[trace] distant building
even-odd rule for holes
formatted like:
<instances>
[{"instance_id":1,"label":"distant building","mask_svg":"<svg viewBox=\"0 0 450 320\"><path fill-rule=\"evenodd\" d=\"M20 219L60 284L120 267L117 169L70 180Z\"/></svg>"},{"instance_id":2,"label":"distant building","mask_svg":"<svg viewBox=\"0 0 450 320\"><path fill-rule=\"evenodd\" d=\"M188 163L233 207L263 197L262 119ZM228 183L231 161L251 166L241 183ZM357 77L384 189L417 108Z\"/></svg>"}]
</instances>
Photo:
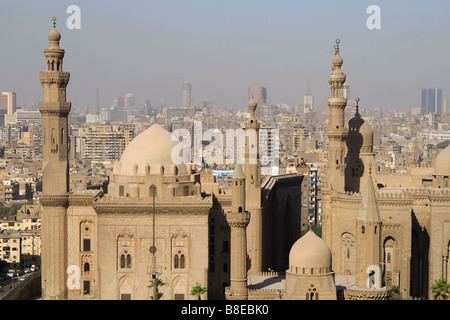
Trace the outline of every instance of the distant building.
<instances>
[{"instance_id":1,"label":"distant building","mask_svg":"<svg viewBox=\"0 0 450 320\"><path fill-rule=\"evenodd\" d=\"M304 97L304 111L305 113L314 112L314 97L311 93L307 93Z\"/></svg>"},{"instance_id":2,"label":"distant building","mask_svg":"<svg viewBox=\"0 0 450 320\"><path fill-rule=\"evenodd\" d=\"M6 114L13 114L16 110L16 93L14 92L1 92L0 95L0 110L6 110Z\"/></svg>"},{"instance_id":3,"label":"distant building","mask_svg":"<svg viewBox=\"0 0 450 320\"><path fill-rule=\"evenodd\" d=\"M264 87L257 86L255 87L250 87L248 90L248 99L251 100L251 99L255 100L258 105L267 103L267 89Z\"/></svg>"},{"instance_id":4,"label":"distant building","mask_svg":"<svg viewBox=\"0 0 450 320\"><path fill-rule=\"evenodd\" d=\"M426 114L431 113L441 114L442 112L442 89L438 88L423 88L422 91L422 102L421 106L422 114Z\"/></svg>"},{"instance_id":5,"label":"distant building","mask_svg":"<svg viewBox=\"0 0 450 320\"><path fill-rule=\"evenodd\" d=\"M124 106L126 107L130 107L135 106L135 98L133 94L131 93L127 93L124 97Z\"/></svg>"},{"instance_id":6,"label":"distant building","mask_svg":"<svg viewBox=\"0 0 450 320\"><path fill-rule=\"evenodd\" d=\"M191 84L186 82L184 84L183 82L182 99L182 107L189 107L191 104Z\"/></svg>"}]
</instances>

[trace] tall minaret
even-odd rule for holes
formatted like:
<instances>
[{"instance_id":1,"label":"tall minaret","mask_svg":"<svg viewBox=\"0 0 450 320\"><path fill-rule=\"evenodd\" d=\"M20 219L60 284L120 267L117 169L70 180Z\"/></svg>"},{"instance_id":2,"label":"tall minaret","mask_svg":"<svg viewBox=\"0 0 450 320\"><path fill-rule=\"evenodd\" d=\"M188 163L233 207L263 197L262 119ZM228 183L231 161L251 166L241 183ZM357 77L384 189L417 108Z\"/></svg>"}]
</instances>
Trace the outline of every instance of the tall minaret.
<instances>
[{"instance_id":1,"label":"tall minaret","mask_svg":"<svg viewBox=\"0 0 450 320\"><path fill-rule=\"evenodd\" d=\"M234 170L232 181L232 210L225 215L231 231L230 238L231 242L230 255L230 286L226 291L226 298L229 300L246 300L248 297L247 282L247 238L246 229L250 220L250 216L249 212L245 211L246 204L245 201L246 178L243 172L240 164L237 164Z\"/></svg>"},{"instance_id":2,"label":"tall minaret","mask_svg":"<svg viewBox=\"0 0 450 320\"><path fill-rule=\"evenodd\" d=\"M335 52L335 56L332 62L332 69L333 71L329 77L329 81L331 92L331 94L327 101L330 113L329 120L329 124L327 128L327 133L329 140L328 153L329 187L331 190L344 191L345 187L345 164L344 162L346 154L346 141L348 129L345 125L344 111L347 104L347 99L344 94L344 84L346 80L346 75L342 72L341 67L343 63L343 60L339 53L339 48L340 40L336 40Z\"/></svg>"},{"instance_id":3,"label":"tall minaret","mask_svg":"<svg viewBox=\"0 0 450 320\"><path fill-rule=\"evenodd\" d=\"M356 286L360 288L381 288L381 271L380 267L381 255L381 229L382 223L378 207L375 190L372 179L371 170L369 166L369 175L362 199L356 222L356 233L357 251L356 255L357 261ZM372 270L373 276L369 276L368 268ZM369 280L369 277L374 278Z\"/></svg>"},{"instance_id":4,"label":"tall minaret","mask_svg":"<svg viewBox=\"0 0 450 320\"><path fill-rule=\"evenodd\" d=\"M43 191L39 201L43 205L42 222L42 259L41 263L42 269L42 299L67 299L66 273L67 267L67 224L66 211L68 204L69 178L68 161L68 117L71 107L71 103L66 101L66 87L69 81L70 73L62 71L64 52L59 46L60 34L55 28L56 18L53 18L53 27L48 36L51 45L44 52L46 60L46 72L40 72L40 79L43 89L43 102L39 104L39 110L42 116L43 138L43 163L42 167L43 183Z\"/></svg>"},{"instance_id":5,"label":"tall minaret","mask_svg":"<svg viewBox=\"0 0 450 320\"><path fill-rule=\"evenodd\" d=\"M260 124L257 120L255 114L257 104L255 100L251 99L248 104L250 111L250 117L245 126L246 139L245 148L245 166L244 168L246 180L245 200L247 210L251 212L252 218L248 228L248 252L250 259L250 272L261 272L262 266L262 218L261 195L261 163L259 157L259 134Z\"/></svg>"}]
</instances>

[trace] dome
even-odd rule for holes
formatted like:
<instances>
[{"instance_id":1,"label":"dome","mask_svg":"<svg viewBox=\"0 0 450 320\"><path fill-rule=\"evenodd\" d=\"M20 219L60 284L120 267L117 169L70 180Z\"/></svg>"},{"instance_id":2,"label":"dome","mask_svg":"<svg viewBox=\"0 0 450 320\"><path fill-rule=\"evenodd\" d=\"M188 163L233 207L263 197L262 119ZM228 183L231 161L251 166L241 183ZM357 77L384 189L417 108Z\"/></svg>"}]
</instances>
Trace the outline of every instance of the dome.
<instances>
[{"instance_id":1,"label":"dome","mask_svg":"<svg viewBox=\"0 0 450 320\"><path fill-rule=\"evenodd\" d=\"M58 32L56 28L53 28L50 32L48 36L49 41L54 42L56 42L60 41L61 37L60 33Z\"/></svg>"},{"instance_id":2,"label":"dome","mask_svg":"<svg viewBox=\"0 0 450 320\"><path fill-rule=\"evenodd\" d=\"M120 160L120 175L146 175L146 167L150 166L150 174L161 174L161 164L166 172L171 172L173 163L172 158L172 149L180 142L176 141L172 141L172 134L157 124L155 124L141 133L131 141L125 149Z\"/></svg>"},{"instance_id":3,"label":"dome","mask_svg":"<svg viewBox=\"0 0 450 320\"><path fill-rule=\"evenodd\" d=\"M370 124L361 117L358 110L358 105L357 106L357 110L354 117L349 120L348 124L349 130L347 138L347 146L350 147L362 148L364 147L373 148L373 130ZM356 99L358 104L359 99L359 98Z\"/></svg>"},{"instance_id":4,"label":"dome","mask_svg":"<svg viewBox=\"0 0 450 320\"><path fill-rule=\"evenodd\" d=\"M313 273L321 273L331 272L332 258L331 252L327 244L311 230L295 242L290 251L289 256L289 264L291 271L296 268L302 270L303 268L307 269L306 273L312 274L308 271L312 268L319 269ZM302 273L302 271L298 271L297 273Z\"/></svg>"},{"instance_id":5,"label":"dome","mask_svg":"<svg viewBox=\"0 0 450 320\"><path fill-rule=\"evenodd\" d=\"M337 66L341 67L343 64L343 59L338 52L333 59L332 64L332 66Z\"/></svg>"},{"instance_id":6,"label":"dome","mask_svg":"<svg viewBox=\"0 0 450 320\"><path fill-rule=\"evenodd\" d=\"M436 175L450 175L450 145L448 145L444 150L440 151L435 160L434 167L434 171Z\"/></svg>"}]
</instances>

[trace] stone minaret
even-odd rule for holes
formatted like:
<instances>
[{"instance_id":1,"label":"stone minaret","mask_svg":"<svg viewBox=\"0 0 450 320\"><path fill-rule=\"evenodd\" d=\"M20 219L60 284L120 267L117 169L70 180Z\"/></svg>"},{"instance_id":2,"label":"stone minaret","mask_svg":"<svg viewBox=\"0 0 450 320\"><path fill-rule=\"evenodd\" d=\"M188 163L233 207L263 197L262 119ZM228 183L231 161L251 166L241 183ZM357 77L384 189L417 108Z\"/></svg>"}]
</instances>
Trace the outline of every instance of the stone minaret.
<instances>
[{"instance_id":1,"label":"stone minaret","mask_svg":"<svg viewBox=\"0 0 450 320\"><path fill-rule=\"evenodd\" d=\"M332 62L332 73L329 77L329 82L331 91L331 95L327 100L330 114L329 119L329 124L327 128L327 133L329 140L328 152L329 188L332 190L341 191L345 191L345 164L344 162L346 154L346 141L348 129L345 125L344 111L347 104L347 99L344 95L344 86L346 79L346 75L342 72L341 67L343 63L343 60L339 53L339 45L340 41L336 39L335 56Z\"/></svg>"},{"instance_id":2,"label":"stone minaret","mask_svg":"<svg viewBox=\"0 0 450 320\"><path fill-rule=\"evenodd\" d=\"M369 168L369 177L363 195L362 200L356 221L356 233L357 251L356 255L357 263L356 286L360 288L381 288L381 271L380 267L381 255L381 228L382 224L377 202L375 188L374 189L371 173L371 168ZM370 277L369 273L374 273L374 275ZM372 270L368 273L368 268Z\"/></svg>"},{"instance_id":3,"label":"stone minaret","mask_svg":"<svg viewBox=\"0 0 450 320\"><path fill-rule=\"evenodd\" d=\"M43 138L43 163L42 167L43 183L43 190L40 200L43 208L42 217L42 262L42 299L67 299L66 273L67 267L67 226L66 211L68 204L69 178L68 161L68 117L71 107L71 103L66 101L66 87L69 81L70 73L62 71L64 52L59 46L60 34L55 27L55 17L53 27L48 36L51 45L44 52L46 60L46 72L40 72L40 79L43 89L43 102L39 103L39 110L42 116Z\"/></svg>"},{"instance_id":4,"label":"stone minaret","mask_svg":"<svg viewBox=\"0 0 450 320\"><path fill-rule=\"evenodd\" d=\"M356 112L354 117L348 121L348 126L349 130L346 142L348 152L347 152L345 172L345 185L346 191L357 192L364 192L364 185L361 185L362 182L367 180L369 176L369 167L375 167L375 155L373 151L373 131L370 125L359 113L359 98L356 98Z\"/></svg>"},{"instance_id":5,"label":"stone minaret","mask_svg":"<svg viewBox=\"0 0 450 320\"><path fill-rule=\"evenodd\" d=\"M251 212L252 218L248 228L248 252L250 259L250 268L249 272L261 272L262 264L262 219L261 196L261 165L259 157L259 134L260 124L257 120L255 114L257 106L255 100L251 99L248 104L250 111L250 117L245 126L246 137L245 150L245 173L246 181L245 198L247 210Z\"/></svg>"},{"instance_id":6,"label":"stone minaret","mask_svg":"<svg viewBox=\"0 0 450 320\"><path fill-rule=\"evenodd\" d=\"M226 291L226 298L229 300L245 300L248 298L247 281L247 238L246 229L250 219L250 214L245 209L245 202L246 178L242 171L241 165L237 164L234 171L232 182L232 211L226 214L226 218L231 230L230 239L231 239L230 258L230 286Z\"/></svg>"}]
</instances>

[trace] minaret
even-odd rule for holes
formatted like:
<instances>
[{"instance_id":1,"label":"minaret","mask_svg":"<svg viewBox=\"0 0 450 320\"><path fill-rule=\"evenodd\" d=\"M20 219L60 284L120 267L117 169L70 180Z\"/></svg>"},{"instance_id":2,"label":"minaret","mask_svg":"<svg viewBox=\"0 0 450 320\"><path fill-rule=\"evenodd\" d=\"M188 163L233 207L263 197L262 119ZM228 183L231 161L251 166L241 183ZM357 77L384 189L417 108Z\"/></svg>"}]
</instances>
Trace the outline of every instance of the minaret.
<instances>
[{"instance_id":1,"label":"minaret","mask_svg":"<svg viewBox=\"0 0 450 320\"><path fill-rule=\"evenodd\" d=\"M41 263L42 269L42 299L67 299L66 273L67 267L67 224L66 211L68 204L69 178L68 161L68 117L71 107L71 103L66 101L66 87L69 81L70 73L62 71L64 52L59 46L60 34L55 28L56 18L53 18L53 27L48 36L50 47L44 51L47 68L45 72L40 72L40 79L43 89L43 102L39 103L39 110L42 116L43 138L43 162L42 166L43 184L43 190L40 200L43 208L42 219L42 259Z\"/></svg>"},{"instance_id":2,"label":"minaret","mask_svg":"<svg viewBox=\"0 0 450 320\"><path fill-rule=\"evenodd\" d=\"M261 196L261 165L259 157L259 134L260 124L257 120L255 114L257 104L255 100L251 99L248 104L250 111L250 117L245 126L246 139L245 146L245 166L244 168L246 180L245 199L247 211L251 212L252 218L248 228L248 252L250 259L250 272L258 273L262 271L262 219Z\"/></svg>"},{"instance_id":3,"label":"minaret","mask_svg":"<svg viewBox=\"0 0 450 320\"><path fill-rule=\"evenodd\" d=\"M356 286L360 288L381 288L381 271L380 267L381 255L381 228L382 224L378 207L375 190L372 179L371 170L369 166L369 177L362 198L362 200L356 221L357 263ZM375 285L369 284L372 280L368 281L369 277L368 268L375 273L372 277Z\"/></svg>"},{"instance_id":4,"label":"minaret","mask_svg":"<svg viewBox=\"0 0 450 320\"><path fill-rule=\"evenodd\" d=\"M229 300L245 300L248 298L247 281L247 238L246 229L250 219L250 214L245 209L245 190L246 179L242 171L241 165L237 164L235 168L232 180L232 210L226 214L226 218L231 231L230 238L231 242L230 255L230 286L226 291L226 298Z\"/></svg>"},{"instance_id":5,"label":"minaret","mask_svg":"<svg viewBox=\"0 0 450 320\"><path fill-rule=\"evenodd\" d=\"M344 191L345 187L345 165L344 161L346 154L346 141L348 129L345 125L344 111L347 104L347 99L344 94L344 84L346 80L346 75L342 72L341 67L343 63L343 60L339 53L339 48L340 40L336 40L335 52L335 56L332 62L332 69L333 71L329 77L329 81L331 92L331 94L327 101L330 113L329 120L329 124L327 128L327 134L329 139L328 152L329 187L331 190Z\"/></svg>"},{"instance_id":6,"label":"minaret","mask_svg":"<svg viewBox=\"0 0 450 320\"><path fill-rule=\"evenodd\" d=\"M348 123L348 135L346 141L348 153L347 151L345 174L345 190L352 192L363 192L365 186L361 185L362 181L367 181L369 175L368 172L370 166L375 166L375 155L373 151L373 130L369 123L363 119L359 112L359 103L360 99L356 97L356 111L355 115Z\"/></svg>"}]
</instances>

